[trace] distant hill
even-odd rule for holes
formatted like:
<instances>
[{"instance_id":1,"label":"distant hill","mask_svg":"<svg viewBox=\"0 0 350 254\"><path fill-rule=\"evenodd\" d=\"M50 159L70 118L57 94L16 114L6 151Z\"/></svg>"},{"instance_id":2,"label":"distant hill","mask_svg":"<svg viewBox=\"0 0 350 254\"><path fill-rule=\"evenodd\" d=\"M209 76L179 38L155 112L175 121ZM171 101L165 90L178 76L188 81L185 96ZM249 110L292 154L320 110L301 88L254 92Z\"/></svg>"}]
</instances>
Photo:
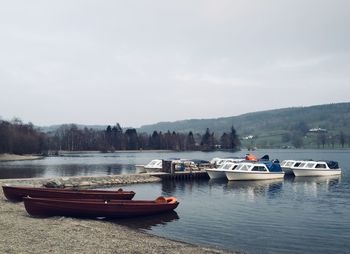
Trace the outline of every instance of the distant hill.
<instances>
[{"instance_id":1,"label":"distant hill","mask_svg":"<svg viewBox=\"0 0 350 254\"><path fill-rule=\"evenodd\" d=\"M321 141L316 139L314 133L307 131L311 129L319 129L326 130L328 141L328 145L336 139L339 140L340 133L345 133L348 146L350 142L350 102L345 103L340 103L320 105L305 107L295 107L264 111L249 113L236 116L207 119L194 119L171 122L161 122L154 124L142 126L136 130L139 133L146 133L151 134L154 130L163 132L172 131L186 134L190 131L203 134L208 127L214 133L218 140L223 132L229 132L232 125L233 125L244 146L275 147L291 146L304 147L311 147L317 145L319 146ZM108 125L86 125L76 124L79 129L87 128L97 130L105 130ZM45 127L38 127L41 131L48 132L54 132L62 125L54 125Z\"/></svg>"},{"instance_id":2,"label":"distant hill","mask_svg":"<svg viewBox=\"0 0 350 254\"><path fill-rule=\"evenodd\" d=\"M42 126L36 127L41 131L47 133L51 132L55 132L58 129L63 125L72 125L70 124L62 124L60 125L54 125L46 126ZM106 129L108 125L90 125L74 124L75 125L76 125L78 129L84 129L85 127L89 129L98 130L104 130Z\"/></svg>"},{"instance_id":3,"label":"distant hill","mask_svg":"<svg viewBox=\"0 0 350 254\"><path fill-rule=\"evenodd\" d=\"M218 136L224 132L228 132L232 124L241 138L249 136L253 136L262 138L267 137L268 141L274 146L283 143L280 138L284 136L286 145L291 138L287 136L297 132L305 134L309 128L319 128L326 129L331 135L338 135L342 131L350 135L350 103L336 103L334 104L329 104L305 107L295 107L272 110L249 113L241 115L229 117L225 117L213 119L195 119L170 122L162 122L155 124L142 126L136 131L150 133L155 130L164 132L173 131L187 133L191 131L195 133L204 133L207 127Z\"/></svg>"},{"instance_id":4,"label":"distant hill","mask_svg":"<svg viewBox=\"0 0 350 254\"><path fill-rule=\"evenodd\" d=\"M198 132L205 132L206 128L210 128L211 131L222 133L229 130L232 124L241 136L275 130L283 130L287 129L292 125L302 121L306 122L311 127L318 127L328 129L344 129L343 127L349 126L350 116L350 103L337 103L335 104L329 104L305 107L295 107L255 112L236 116L208 119L194 119L171 122L161 122L154 124L141 126L137 131L142 132L150 133L155 130L165 132L169 130L179 132L187 132L191 131Z\"/></svg>"}]
</instances>

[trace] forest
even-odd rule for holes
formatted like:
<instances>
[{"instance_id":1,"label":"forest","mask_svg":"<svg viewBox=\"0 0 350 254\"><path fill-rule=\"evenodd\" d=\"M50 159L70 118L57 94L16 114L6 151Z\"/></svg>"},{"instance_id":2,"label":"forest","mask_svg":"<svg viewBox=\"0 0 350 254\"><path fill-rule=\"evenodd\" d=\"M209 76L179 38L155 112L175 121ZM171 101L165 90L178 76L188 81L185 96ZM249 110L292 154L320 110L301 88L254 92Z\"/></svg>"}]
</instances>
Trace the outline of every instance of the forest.
<instances>
[{"instance_id":1,"label":"forest","mask_svg":"<svg viewBox=\"0 0 350 254\"><path fill-rule=\"evenodd\" d=\"M0 153L27 154L52 154L62 150L67 151L98 151L105 152L121 150L165 150L188 151L196 150L209 151L220 149L226 149L235 150L239 149L240 141L233 126L228 132L224 132L218 140L208 127L204 134L194 133L191 131L187 134L168 131L164 133L155 131L151 134L143 133L137 133L137 129L129 128L124 131L118 123L114 126L109 126L104 130L95 130L91 128L78 128L76 124L62 125L53 132L46 133L42 132L31 123L26 124L18 119L11 121L12 122L0 120Z\"/></svg>"},{"instance_id":2,"label":"forest","mask_svg":"<svg viewBox=\"0 0 350 254\"><path fill-rule=\"evenodd\" d=\"M24 123L17 117L10 121L0 120L0 153L27 154L40 154L57 153L57 151L99 151L104 152L124 150L159 150L192 151L235 150L247 148L314 148L318 149L329 148L350 148L350 102L306 107L288 108L250 113L234 117L211 119L188 120L155 124L137 129L133 128L123 128L118 124L96 128L73 124L67 124L51 127L53 128L36 127L31 123Z\"/></svg>"}]
</instances>

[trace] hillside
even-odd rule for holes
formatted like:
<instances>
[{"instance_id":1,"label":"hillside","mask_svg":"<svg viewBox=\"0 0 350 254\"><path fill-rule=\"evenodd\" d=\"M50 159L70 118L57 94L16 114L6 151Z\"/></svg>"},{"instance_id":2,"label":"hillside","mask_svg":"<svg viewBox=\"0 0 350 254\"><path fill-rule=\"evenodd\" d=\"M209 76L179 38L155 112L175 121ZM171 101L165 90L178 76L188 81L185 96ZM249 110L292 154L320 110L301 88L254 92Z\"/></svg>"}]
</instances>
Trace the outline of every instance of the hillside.
<instances>
[{"instance_id":1,"label":"hillside","mask_svg":"<svg viewBox=\"0 0 350 254\"><path fill-rule=\"evenodd\" d=\"M349 134L350 126L350 103L338 103L334 104L329 104L305 107L296 107L250 113L237 116L212 119L195 119L172 122L162 122L155 124L142 126L137 132L145 132L149 133L155 130L165 132L169 130L172 131L188 133L190 131L203 133L208 128L219 136L224 132L228 132L232 124L241 138L251 135L260 139L260 145L267 146L278 146L282 144L288 145L292 142L291 137L297 134L302 135L306 135L308 130L312 128L319 128L326 129L329 135L338 136L342 132Z\"/></svg>"},{"instance_id":2,"label":"hillside","mask_svg":"<svg viewBox=\"0 0 350 254\"><path fill-rule=\"evenodd\" d=\"M146 133L151 134L156 130L164 133L168 131L186 134L190 132L203 134L208 127L214 134L219 142L222 132L228 132L233 124L241 140L243 147L304 147L318 147L325 146L344 147L344 145L350 146L350 103L337 103L335 104L329 104L304 107L295 107L264 111L249 113L236 116L211 119L194 119L171 122L162 122L150 125L145 125L137 129L137 133ZM105 130L107 126L97 125L77 125L78 129L89 128L96 130ZM62 125L56 125L47 127L39 127L41 131L48 132L54 132ZM307 131L313 128L318 128L325 129L326 132L315 133ZM127 128L123 127L124 133Z\"/></svg>"}]
</instances>

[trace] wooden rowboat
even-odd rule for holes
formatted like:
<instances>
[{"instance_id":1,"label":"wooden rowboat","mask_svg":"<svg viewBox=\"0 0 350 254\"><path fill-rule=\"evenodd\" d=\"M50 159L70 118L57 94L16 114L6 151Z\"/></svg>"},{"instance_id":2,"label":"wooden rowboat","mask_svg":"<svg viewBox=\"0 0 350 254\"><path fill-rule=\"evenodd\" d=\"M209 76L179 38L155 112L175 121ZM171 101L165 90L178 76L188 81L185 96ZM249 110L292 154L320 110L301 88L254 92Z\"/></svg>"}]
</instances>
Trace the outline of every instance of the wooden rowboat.
<instances>
[{"instance_id":1,"label":"wooden rowboat","mask_svg":"<svg viewBox=\"0 0 350 254\"><path fill-rule=\"evenodd\" d=\"M77 189L63 188L39 188L33 187L11 186L2 186L4 194L7 199L11 201L22 201L22 198L27 196L41 198L51 198L74 199L91 199L122 200L131 200L134 196L136 192L130 191L124 191L120 189L116 191L100 190Z\"/></svg>"},{"instance_id":2,"label":"wooden rowboat","mask_svg":"<svg viewBox=\"0 0 350 254\"><path fill-rule=\"evenodd\" d=\"M99 217L112 218L131 217L156 214L172 211L177 207L179 203L174 197L168 198L160 197L155 200L149 201L119 200L100 200L96 199L86 200L69 200L57 199L39 198L23 197L25 208L30 215L36 217L62 216L81 217Z\"/></svg>"}]
</instances>

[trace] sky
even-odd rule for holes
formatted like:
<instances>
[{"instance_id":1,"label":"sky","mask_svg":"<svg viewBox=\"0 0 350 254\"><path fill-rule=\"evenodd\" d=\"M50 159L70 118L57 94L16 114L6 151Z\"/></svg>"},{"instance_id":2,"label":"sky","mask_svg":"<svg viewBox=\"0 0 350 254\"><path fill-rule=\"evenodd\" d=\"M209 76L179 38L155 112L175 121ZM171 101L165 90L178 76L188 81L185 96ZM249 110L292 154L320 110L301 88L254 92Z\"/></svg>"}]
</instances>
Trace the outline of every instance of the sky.
<instances>
[{"instance_id":1,"label":"sky","mask_svg":"<svg viewBox=\"0 0 350 254\"><path fill-rule=\"evenodd\" d=\"M183 0L172 1L156 0L138 1L96 0L8 1L0 0L0 117L4 120L10 120L15 117L42 126L67 123L92 124L116 124L137 127L162 121L211 118L239 115L250 112L288 107L315 105L350 101L350 0L322 0Z\"/></svg>"}]
</instances>

